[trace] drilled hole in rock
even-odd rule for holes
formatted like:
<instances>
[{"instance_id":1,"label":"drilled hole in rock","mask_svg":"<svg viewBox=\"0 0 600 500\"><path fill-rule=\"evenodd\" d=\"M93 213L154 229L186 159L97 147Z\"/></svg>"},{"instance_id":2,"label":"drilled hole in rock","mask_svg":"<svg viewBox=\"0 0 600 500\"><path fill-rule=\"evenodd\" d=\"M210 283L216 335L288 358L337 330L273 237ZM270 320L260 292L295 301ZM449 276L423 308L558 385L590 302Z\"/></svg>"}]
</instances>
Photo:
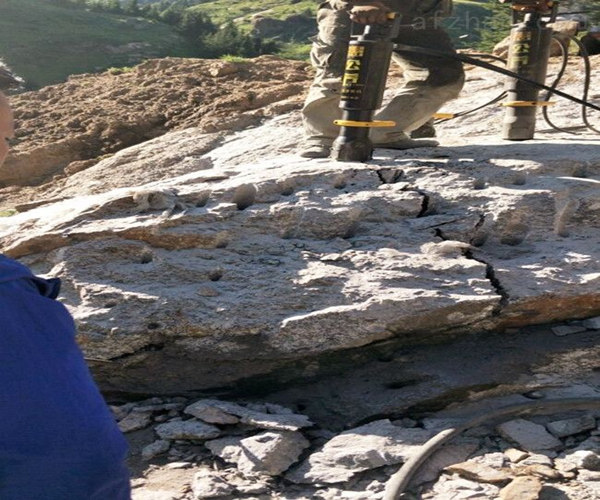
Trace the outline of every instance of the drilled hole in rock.
<instances>
[{"instance_id":1,"label":"drilled hole in rock","mask_svg":"<svg viewBox=\"0 0 600 500\"><path fill-rule=\"evenodd\" d=\"M209 279L214 282L218 281L222 278L223 274L223 271L221 270L214 270L209 273Z\"/></svg>"},{"instance_id":2,"label":"drilled hole in rock","mask_svg":"<svg viewBox=\"0 0 600 500\"><path fill-rule=\"evenodd\" d=\"M199 195L200 196L196 199L195 206L199 208L203 207L207 204L210 197L210 193L208 192L204 192Z\"/></svg>"},{"instance_id":3,"label":"drilled hole in rock","mask_svg":"<svg viewBox=\"0 0 600 500\"><path fill-rule=\"evenodd\" d=\"M140 263L143 264L147 264L152 262L153 260L153 255L149 252L145 253L143 253L140 259Z\"/></svg>"},{"instance_id":4,"label":"drilled hole in rock","mask_svg":"<svg viewBox=\"0 0 600 500\"><path fill-rule=\"evenodd\" d=\"M161 327L160 323L154 322L152 322L147 324L147 329L150 330L155 330Z\"/></svg>"},{"instance_id":5,"label":"drilled hole in rock","mask_svg":"<svg viewBox=\"0 0 600 500\"><path fill-rule=\"evenodd\" d=\"M385 387L389 389L399 389L411 386L417 385L421 381L417 379L408 379L406 380L400 380L384 384L384 388Z\"/></svg>"},{"instance_id":6,"label":"drilled hole in rock","mask_svg":"<svg viewBox=\"0 0 600 500\"><path fill-rule=\"evenodd\" d=\"M244 210L249 207L253 205L255 201L257 192L255 186L248 184L246 185L239 186L236 190L233 198L233 202L237 205L238 210Z\"/></svg>"},{"instance_id":7,"label":"drilled hole in rock","mask_svg":"<svg viewBox=\"0 0 600 500\"><path fill-rule=\"evenodd\" d=\"M149 352L156 352L160 351L164 349L164 344L150 344L146 346L140 351Z\"/></svg>"},{"instance_id":8,"label":"drilled hole in rock","mask_svg":"<svg viewBox=\"0 0 600 500\"><path fill-rule=\"evenodd\" d=\"M286 186L282 189L281 194L283 196L289 196L293 194L294 192L294 188L291 186Z\"/></svg>"},{"instance_id":9,"label":"drilled hole in rock","mask_svg":"<svg viewBox=\"0 0 600 500\"><path fill-rule=\"evenodd\" d=\"M356 235L358 228L358 223L353 223L346 231L344 235L343 234L343 239L348 239L353 237Z\"/></svg>"}]
</instances>

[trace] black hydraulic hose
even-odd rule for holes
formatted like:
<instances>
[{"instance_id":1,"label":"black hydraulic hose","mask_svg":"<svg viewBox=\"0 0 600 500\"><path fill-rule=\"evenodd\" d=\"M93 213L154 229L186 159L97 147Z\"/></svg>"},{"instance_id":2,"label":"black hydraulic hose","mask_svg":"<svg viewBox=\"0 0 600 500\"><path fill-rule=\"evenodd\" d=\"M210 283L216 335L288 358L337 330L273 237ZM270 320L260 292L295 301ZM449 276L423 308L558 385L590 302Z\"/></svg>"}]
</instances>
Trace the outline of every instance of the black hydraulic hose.
<instances>
[{"instance_id":1,"label":"black hydraulic hose","mask_svg":"<svg viewBox=\"0 0 600 500\"><path fill-rule=\"evenodd\" d=\"M540 414L550 414L559 411L582 410L589 410L600 409L600 398L571 398L558 400L538 400L500 408L477 416L455 427L447 429L439 433L424 444L417 455L412 457L390 478L386 484L383 500L398 500L405 491L413 476L424 462L441 446L467 429L481 425L489 420L515 416L525 413Z\"/></svg>"},{"instance_id":2,"label":"black hydraulic hose","mask_svg":"<svg viewBox=\"0 0 600 500\"><path fill-rule=\"evenodd\" d=\"M507 95L506 91L504 91L491 100L481 105L471 109L464 111L459 112L452 114L452 118L442 118L434 122L437 124L442 123L456 118L463 117L480 110L486 107L494 104L503 100Z\"/></svg>"},{"instance_id":3,"label":"black hydraulic hose","mask_svg":"<svg viewBox=\"0 0 600 500\"><path fill-rule=\"evenodd\" d=\"M460 53L452 53L439 51L413 46L401 44L396 44L394 50L398 52L413 52L443 58L449 58L456 59L462 62L485 68L510 77L516 78L529 84L548 91L552 91L554 94L586 107L600 111L600 106L590 103L566 93L552 88L536 81L517 74L511 71Z\"/></svg>"},{"instance_id":4,"label":"black hydraulic hose","mask_svg":"<svg viewBox=\"0 0 600 500\"><path fill-rule=\"evenodd\" d=\"M568 47L562 39L555 35L553 35L553 39L560 45L562 60L560 69L555 79L550 86L554 90L548 91L543 101L549 101L554 92L561 80L567 68L569 56L568 55ZM554 130L570 134L577 135L576 132L556 126L551 120L548 113L548 106L544 106L542 109L542 113L545 121Z\"/></svg>"},{"instance_id":5,"label":"black hydraulic hose","mask_svg":"<svg viewBox=\"0 0 600 500\"><path fill-rule=\"evenodd\" d=\"M585 76L584 85L583 100L586 101L588 96L591 82L591 64L588 52L584 45L580 40L573 36L569 36L570 41L571 40L579 47L581 55L584 61L585 69ZM587 107L583 106L582 109L582 118L584 123L588 129L596 133L600 134L600 131L590 124L587 114Z\"/></svg>"},{"instance_id":6,"label":"black hydraulic hose","mask_svg":"<svg viewBox=\"0 0 600 500\"><path fill-rule=\"evenodd\" d=\"M486 107L494 104L504 99L506 95L506 91L502 91L502 92L491 100L481 105L471 109L464 111L459 112L452 114L452 118L443 118L435 121L436 124L443 123L450 120L468 115ZM468 55L472 57L495 60L506 64L506 60L500 57L489 54L481 53L469 53Z\"/></svg>"}]
</instances>

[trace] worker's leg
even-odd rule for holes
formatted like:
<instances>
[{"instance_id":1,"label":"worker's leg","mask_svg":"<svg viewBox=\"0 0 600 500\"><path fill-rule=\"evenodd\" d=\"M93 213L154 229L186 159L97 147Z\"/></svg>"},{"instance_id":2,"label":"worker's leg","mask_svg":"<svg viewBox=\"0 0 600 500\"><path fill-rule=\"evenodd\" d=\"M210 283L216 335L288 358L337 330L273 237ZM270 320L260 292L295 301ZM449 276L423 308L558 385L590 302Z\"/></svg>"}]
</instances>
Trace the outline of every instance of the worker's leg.
<instances>
[{"instance_id":1,"label":"worker's leg","mask_svg":"<svg viewBox=\"0 0 600 500\"><path fill-rule=\"evenodd\" d=\"M339 128L332 123L342 115L339 106L341 82L344 69L351 28L351 24L347 11L334 10L327 2L321 7L317 14L317 19L319 31L313 42L311 53L311 61L316 71L315 78L309 92L302 111L305 135L309 142L321 143L330 145L338 134Z\"/></svg>"},{"instance_id":2,"label":"worker's leg","mask_svg":"<svg viewBox=\"0 0 600 500\"><path fill-rule=\"evenodd\" d=\"M396 126L391 128L373 129L372 139L375 144L392 143L406 140L406 133L416 129L425 123L447 102L457 97L464 83L464 74L461 62L450 58L444 58L417 53L395 52L392 60L403 68L406 85L397 91L392 99L375 117L379 120L391 120L396 122ZM396 43L451 53L455 53L449 35L441 28L403 28Z\"/></svg>"}]
</instances>

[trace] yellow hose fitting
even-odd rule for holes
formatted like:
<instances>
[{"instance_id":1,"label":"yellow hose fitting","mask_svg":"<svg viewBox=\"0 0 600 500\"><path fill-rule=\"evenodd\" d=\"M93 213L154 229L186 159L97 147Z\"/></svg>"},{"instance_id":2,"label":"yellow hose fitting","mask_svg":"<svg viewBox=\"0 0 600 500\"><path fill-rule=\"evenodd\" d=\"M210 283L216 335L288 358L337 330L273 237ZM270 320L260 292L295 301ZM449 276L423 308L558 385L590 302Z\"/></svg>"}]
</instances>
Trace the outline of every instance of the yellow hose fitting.
<instances>
[{"instance_id":1,"label":"yellow hose fitting","mask_svg":"<svg viewBox=\"0 0 600 500\"><path fill-rule=\"evenodd\" d=\"M366 122L360 121L346 120L334 120L334 124L339 126L350 127L376 128L383 127L392 127L396 125L396 122L392 121L372 121Z\"/></svg>"},{"instance_id":2,"label":"yellow hose fitting","mask_svg":"<svg viewBox=\"0 0 600 500\"><path fill-rule=\"evenodd\" d=\"M511 102L502 103L501 106L506 107L544 107L551 106L556 103L552 101L509 101Z\"/></svg>"}]
</instances>

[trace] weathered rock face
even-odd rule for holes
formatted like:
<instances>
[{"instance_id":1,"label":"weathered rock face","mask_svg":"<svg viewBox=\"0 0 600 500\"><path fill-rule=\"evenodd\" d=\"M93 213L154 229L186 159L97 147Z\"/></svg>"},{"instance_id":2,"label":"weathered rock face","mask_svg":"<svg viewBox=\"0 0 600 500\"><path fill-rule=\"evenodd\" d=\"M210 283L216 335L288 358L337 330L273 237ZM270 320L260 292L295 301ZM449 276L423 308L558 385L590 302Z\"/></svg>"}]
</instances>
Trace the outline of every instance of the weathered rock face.
<instances>
[{"instance_id":1,"label":"weathered rock face","mask_svg":"<svg viewBox=\"0 0 600 500\"><path fill-rule=\"evenodd\" d=\"M64 279L63 299L78 323L81 343L103 387L134 392L172 392L228 385L251 375L268 373L285 363L393 338L412 344L462 333L597 316L600 311L598 244L600 237L600 161L597 153L600 142L589 136L582 140L559 136L523 143L506 143L477 131L497 122L496 109L482 117L447 126L442 148L398 152L380 149L369 164L340 163L327 160L304 160L293 153L301 137L299 113L287 114L232 136L191 128L173 132L122 151L45 189L45 201L20 205L20 214L0 220L0 239L4 253L21 258L39 273L58 274ZM473 76L485 99L502 84Z\"/></svg>"}]
</instances>

